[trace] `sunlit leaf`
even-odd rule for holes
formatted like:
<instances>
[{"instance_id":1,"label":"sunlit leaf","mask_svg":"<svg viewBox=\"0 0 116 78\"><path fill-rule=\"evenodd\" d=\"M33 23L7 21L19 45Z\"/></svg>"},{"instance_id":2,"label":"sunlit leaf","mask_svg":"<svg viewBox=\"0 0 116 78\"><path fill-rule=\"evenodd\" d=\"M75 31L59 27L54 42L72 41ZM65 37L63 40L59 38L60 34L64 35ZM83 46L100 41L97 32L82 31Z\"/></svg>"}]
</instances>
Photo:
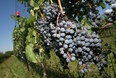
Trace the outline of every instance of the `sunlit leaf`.
<instances>
[{"instance_id":1,"label":"sunlit leaf","mask_svg":"<svg viewBox=\"0 0 116 78\"><path fill-rule=\"evenodd\" d=\"M30 0L30 6L34 7L34 0Z\"/></svg>"},{"instance_id":2,"label":"sunlit leaf","mask_svg":"<svg viewBox=\"0 0 116 78\"><path fill-rule=\"evenodd\" d=\"M26 48L26 52L25 53L27 58L30 62L37 63L39 62L39 58L35 53L34 55L33 49L33 45L31 44L29 45L27 45Z\"/></svg>"}]
</instances>

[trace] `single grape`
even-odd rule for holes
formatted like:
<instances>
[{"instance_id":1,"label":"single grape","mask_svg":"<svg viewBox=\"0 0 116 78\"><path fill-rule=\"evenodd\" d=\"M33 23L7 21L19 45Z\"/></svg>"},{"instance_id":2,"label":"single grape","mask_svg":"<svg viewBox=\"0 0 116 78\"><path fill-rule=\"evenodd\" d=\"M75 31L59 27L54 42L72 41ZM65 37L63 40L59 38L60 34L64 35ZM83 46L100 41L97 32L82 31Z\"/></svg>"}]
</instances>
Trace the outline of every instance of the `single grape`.
<instances>
[{"instance_id":1,"label":"single grape","mask_svg":"<svg viewBox=\"0 0 116 78\"><path fill-rule=\"evenodd\" d=\"M70 32L72 35L75 31L72 29L70 29L69 33Z\"/></svg>"},{"instance_id":2,"label":"single grape","mask_svg":"<svg viewBox=\"0 0 116 78\"><path fill-rule=\"evenodd\" d=\"M81 40L85 40L85 36L81 36L81 38L80 36Z\"/></svg>"},{"instance_id":3,"label":"single grape","mask_svg":"<svg viewBox=\"0 0 116 78\"><path fill-rule=\"evenodd\" d=\"M79 61L79 65L82 65L82 61Z\"/></svg>"},{"instance_id":4,"label":"single grape","mask_svg":"<svg viewBox=\"0 0 116 78\"><path fill-rule=\"evenodd\" d=\"M116 9L116 2L111 5L112 9Z\"/></svg>"},{"instance_id":5,"label":"single grape","mask_svg":"<svg viewBox=\"0 0 116 78\"><path fill-rule=\"evenodd\" d=\"M111 14L113 10L111 9L107 9L105 12L106 16L107 15Z\"/></svg>"},{"instance_id":6,"label":"single grape","mask_svg":"<svg viewBox=\"0 0 116 78\"><path fill-rule=\"evenodd\" d=\"M64 51L60 51L60 54L64 54Z\"/></svg>"},{"instance_id":7,"label":"single grape","mask_svg":"<svg viewBox=\"0 0 116 78\"><path fill-rule=\"evenodd\" d=\"M63 55L63 58L67 58L67 54L65 52Z\"/></svg>"},{"instance_id":8,"label":"single grape","mask_svg":"<svg viewBox=\"0 0 116 78\"><path fill-rule=\"evenodd\" d=\"M64 41L65 39L61 37L59 39L60 41Z\"/></svg>"},{"instance_id":9,"label":"single grape","mask_svg":"<svg viewBox=\"0 0 116 78\"><path fill-rule=\"evenodd\" d=\"M93 41L92 37L90 40L89 38L89 42L92 43Z\"/></svg>"},{"instance_id":10,"label":"single grape","mask_svg":"<svg viewBox=\"0 0 116 78\"><path fill-rule=\"evenodd\" d=\"M63 51L65 49L62 47L58 50Z\"/></svg>"},{"instance_id":11,"label":"single grape","mask_svg":"<svg viewBox=\"0 0 116 78\"><path fill-rule=\"evenodd\" d=\"M81 68L80 73L84 74L86 72L82 69Z\"/></svg>"},{"instance_id":12,"label":"single grape","mask_svg":"<svg viewBox=\"0 0 116 78\"><path fill-rule=\"evenodd\" d=\"M64 37L65 35L65 33L61 33L61 36Z\"/></svg>"},{"instance_id":13,"label":"single grape","mask_svg":"<svg viewBox=\"0 0 116 78\"><path fill-rule=\"evenodd\" d=\"M68 50L69 52L73 52L73 48L69 48Z\"/></svg>"},{"instance_id":14,"label":"single grape","mask_svg":"<svg viewBox=\"0 0 116 78\"><path fill-rule=\"evenodd\" d=\"M68 58L66 58L66 62L70 62L71 60Z\"/></svg>"},{"instance_id":15,"label":"single grape","mask_svg":"<svg viewBox=\"0 0 116 78\"><path fill-rule=\"evenodd\" d=\"M82 52L82 48L80 46L78 49L78 52Z\"/></svg>"},{"instance_id":16,"label":"single grape","mask_svg":"<svg viewBox=\"0 0 116 78\"><path fill-rule=\"evenodd\" d=\"M88 55L88 59L91 59L93 57L90 55Z\"/></svg>"},{"instance_id":17,"label":"single grape","mask_svg":"<svg viewBox=\"0 0 116 78\"><path fill-rule=\"evenodd\" d=\"M62 46L66 49L69 47L67 46L69 45L65 44Z\"/></svg>"},{"instance_id":18,"label":"single grape","mask_svg":"<svg viewBox=\"0 0 116 78\"><path fill-rule=\"evenodd\" d=\"M73 53L71 53L71 56L75 56L75 54Z\"/></svg>"},{"instance_id":19,"label":"single grape","mask_svg":"<svg viewBox=\"0 0 116 78\"><path fill-rule=\"evenodd\" d=\"M61 32L65 32L65 28L61 28L60 30Z\"/></svg>"},{"instance_id":20,"label":"single grape","mask_svg":"<svg viewBox=\"0 0 116 78\"><path fill-rule=\"evenodd\" d=\"M61 35L59 34L57 34L57 38L60 38Z\"/></svg>"},{"instance_id":21,"label":"single grape","mask_svg":"<svg viewBox=\"0 0 116 78\"><path fill-rule=\"evenodd\" d=\"M69 46L71 49L74 45L75 44L69 44Z\"/></svg>"},{"instance_id":22,"label":"single grape","mask_svg":"<svg viewBox=\"0 0 116 78\"><path fill-rule=\"evenodd\" d=\"M74 61L76 59L73 55L71 58L71 61Z\"/></svg>"}]
</instances>

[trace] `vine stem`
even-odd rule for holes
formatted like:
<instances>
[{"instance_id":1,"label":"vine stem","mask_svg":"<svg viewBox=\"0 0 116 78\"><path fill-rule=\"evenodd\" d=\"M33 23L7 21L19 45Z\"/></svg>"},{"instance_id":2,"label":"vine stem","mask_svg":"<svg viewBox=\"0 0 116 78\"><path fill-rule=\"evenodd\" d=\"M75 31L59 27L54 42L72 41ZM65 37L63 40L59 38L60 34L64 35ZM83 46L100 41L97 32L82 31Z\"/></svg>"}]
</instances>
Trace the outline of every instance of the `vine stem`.
<instances>
[{"instance_id":1,"label":"vine stem","mask_svg":"<svg viewBox=\"0 0 116 78\"><path fill-rule=\"evenodd\" d=\"M26 65L29 72L30 70L29 63L25 55L24 56L26 63Z\"/></svg>"},{"instance_id":2,"label":"vine stem","mask_svg":"<svg viewBox=\"0 0 116 78\"><path fill-rule=\"evenodd\" d=\"M61 2L62 1L58 0L58 3L62 14L64 15L64 12L62 7Z\"/></svg>"},{"instance_id":3,"label":"vine stem","mask_svg":"<svg viewBox=\"0 0 116 78\"><path fill-rule=\"evenodd\" d=\"M43 60L42 66L43 68L43 78L47 78L46 75L46 60Z\"/></svg>"},{"instance_id":4,"label":"vine stem","mask_svg":"<svg viewBox=\"0 0 116 78\"><path fill-rule=\"evenodd\" d=\"M103 29L112 25L114 23L109 23L100 28L101 29Z\"/></svg>"}]
</instances>

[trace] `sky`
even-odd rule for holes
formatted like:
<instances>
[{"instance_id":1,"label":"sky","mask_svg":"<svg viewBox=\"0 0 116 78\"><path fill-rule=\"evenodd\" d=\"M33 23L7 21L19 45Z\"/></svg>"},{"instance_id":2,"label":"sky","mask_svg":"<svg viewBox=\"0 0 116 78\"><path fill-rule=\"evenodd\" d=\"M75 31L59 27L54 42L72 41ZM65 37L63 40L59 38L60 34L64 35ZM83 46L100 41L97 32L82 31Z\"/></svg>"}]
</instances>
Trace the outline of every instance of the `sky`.
<instances>
[{"instance_id":1,"label":"sky","mask_svg":"<svg viewBox=\"0 0 116 78\"><path fill-rule=\"evenodd\" d=\"M13 50L13 45L12 34L15 24L15 19L14 21L11 17L11 15L15 15L15 11L20 11L21 16L25 16L26 14L26 10L23 5L19 3L15 0L1 0L0 5L0 52L10 51Z\"/></svg>"},{"instance_id":2,"label":"sky","mask_svg":"<svg viewBox=\"0 0 116 78\"><path fill-rule=\"evenodd\" d=\"M0 52L10 51L13 50L13 45L12 34L15 24L15 20L14 20L9 16L14 15L15 15L16 10L17 11L20 11L21 16L27 16L26 8L21 4L16 1L18 0L1 0L0 5ZM103 10L99 8L97 8L101 10L100 11L102 15L105 10ZM109 8L108 6L107 8Z\"/></svg>"}]
</instances>

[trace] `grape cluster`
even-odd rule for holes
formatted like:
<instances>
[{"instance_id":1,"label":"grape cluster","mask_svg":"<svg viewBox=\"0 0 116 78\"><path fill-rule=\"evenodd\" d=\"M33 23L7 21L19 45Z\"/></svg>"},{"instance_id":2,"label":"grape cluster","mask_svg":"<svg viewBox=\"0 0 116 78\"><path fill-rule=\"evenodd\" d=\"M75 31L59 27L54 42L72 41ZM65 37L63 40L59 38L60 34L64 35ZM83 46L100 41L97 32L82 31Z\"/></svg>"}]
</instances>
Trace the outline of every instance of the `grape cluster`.
<instances>
[{"instance_id":1,"label":"grape cluster","mask_svg":"<svg viewBox=\"0 0 116 78\"><path fill-rule=\"evenodd\" d=\"M84 0L76 1L78 0L64 0L64 6L65 6L64 10L65 10L67 14L71 16L70 14L72 14L72 18L73 17L76 15L74 14L78 12L79 16L78 14L78 19L82 17L81 16L82 12L85 17L89 17L89 20L87 21L90 21L92 25L92 26L97 27L101 27L102 25L101 21L101 17L98 10L96 9L98 5L96 4L91 6L93 7L91 7L87 4L92 4L92 1ZM80 11L77 10L80 9ZM70 11L71 8L71 13Z\"/></svg>"},{"instance_id":2,"label":"grape cluster","mask_svg":"<svg viewBox=\"0 0 116 78\"><path fill-rule=\"evenodd\" d=\"M57 16L59 11L59 9L58 5L54 4L55 3L50 4L47 2L45 2L43 8L43 10L42 10L45 15L45 18L40 18L37 20L37 24L39 32L41 33L44 39L43 39L46 45L47 46L53 45L51 43L52 40L51 35L51 28L53 24L52 22L54 22L54 20Z\"/></svg>"},{"instance_id":3,"label":"grape cluster","mask_svg":"<svg viewBox=\"0 0 116 78\"><path fill-rule=\"evenodd\" d=\"M102 44L101 46L102 41L100 37L96 32L92 32L90 27L88 26L89 27L80 26L82 25L78 23L73 20L68 19L68 17L61 14L60 13L59 9L57 4L52 3L52 4L45 2L44 4L43 13L45 13L45 15L46 19L38 18L37 23L38 29L41 34L42 34L44 43L50 50L50 47L53 47L55 50L56 54L60 59L61 63L64 67L62 68L68 68L68 62L75 61L77 58L79 65L83 68L79 71L82 73L86 73L87 72L89 67L91 63L93 63L97 65L99 70L101 70L100 68L104 69L105 65L107 65L107 58L103 55L105 54L101 54ZM92 18L91 19L97 18L97 20L100 20L100 16L98 16L95 14L93 14L91 13ZM103 61L101 60L105 58L105 61ZM102 24L96 23L100 25Z\"/></svg>"},{"instance_id":4,"label":"grape cluster","mask_svg":"<svg viewBox=\"0 0 116 78\"><path fill-rule=\"evenodd\" d=\"M97 27L101 27L102 26L101 19L101 15L99 14L94 13L90 12L89 13L90 19L92 26Z\"/></svg>"},{"instance_id":5,"label":"grape cluster","mask_svg":"<svg viewBox=\"0 0 116 78\"><path fill-rule=\"evenodd\" d=\"M39 31L42 35L44 39L43 39L46 44L46 45L50 45L51 44L51 40L50 27L48 27L49 23L45 20L41 18L40 17L37 21L38 29Z\"/></svg>"},{"instance_id":6,"label":"grape cluster","mask_svg":"<svg viewBox=\"0 0 116 78\"><path fill-rule=\"evenodd\" d=\"M89 20L92 26L96 28L97 27L101 27L103 25L102 22L101 17L102 17L99 13L99 11L97 7L100 5L96 3L94 5L90 5L88 4L93 4L93 1L91 0L78 0L80 1L74 0L65 0L63 1L64 3L63 4L65 12L66 12L66 14L71 16L75 18L76 14L74 13L78 13L78 17L76 17L77 18L81 18L81 16L82 12L84 16L85 15L87 17L89 17ZM107 21L112 23L113 22L116 20L116 0L103 0L110 5L111 5L112 9L112 13L110 8L110 12L109 9L107 10L106 11L105 13L107 17ZM99 4L101 1L98 1ZM81 11L78 11L79 10Z\"/></svg>"},{"instance_id":7,"label":"grape cluster","mask_svg":"<svg viewBox=\"0 0 116 78\"><path fill-rule=\"evenodd\" d=\"M58 5L54 4L55 3L50 4L47 2L45 2L44 5L43 9L43 13L45 13L47 21L51 22L52 20L53 22L56 17L59 11L59 9Z\"/></svg>"},{"instance_id":8,"label":"grape cluster","mask_svg":"<svg viewBox=\"0 0 116 78\"><path fill-rule=\"evenodd\" d=\"M112 23L113 22L116 20L116 1L110 0L109 2L111 6L111 9L107 9L105 12L106 17L108 22ZM107 2L108 2L108 1L107 0Z\"/></svg>"},{"instance_id":9,"label":"grape cluster","mask_svg":"<svg viewBox=\"0 0 116 78\"><path fill-rule=\"evenodd\" d=\"M106 3L111 4L116 2L115 0L105 0Z\"/></svg>"}]
</instances>

